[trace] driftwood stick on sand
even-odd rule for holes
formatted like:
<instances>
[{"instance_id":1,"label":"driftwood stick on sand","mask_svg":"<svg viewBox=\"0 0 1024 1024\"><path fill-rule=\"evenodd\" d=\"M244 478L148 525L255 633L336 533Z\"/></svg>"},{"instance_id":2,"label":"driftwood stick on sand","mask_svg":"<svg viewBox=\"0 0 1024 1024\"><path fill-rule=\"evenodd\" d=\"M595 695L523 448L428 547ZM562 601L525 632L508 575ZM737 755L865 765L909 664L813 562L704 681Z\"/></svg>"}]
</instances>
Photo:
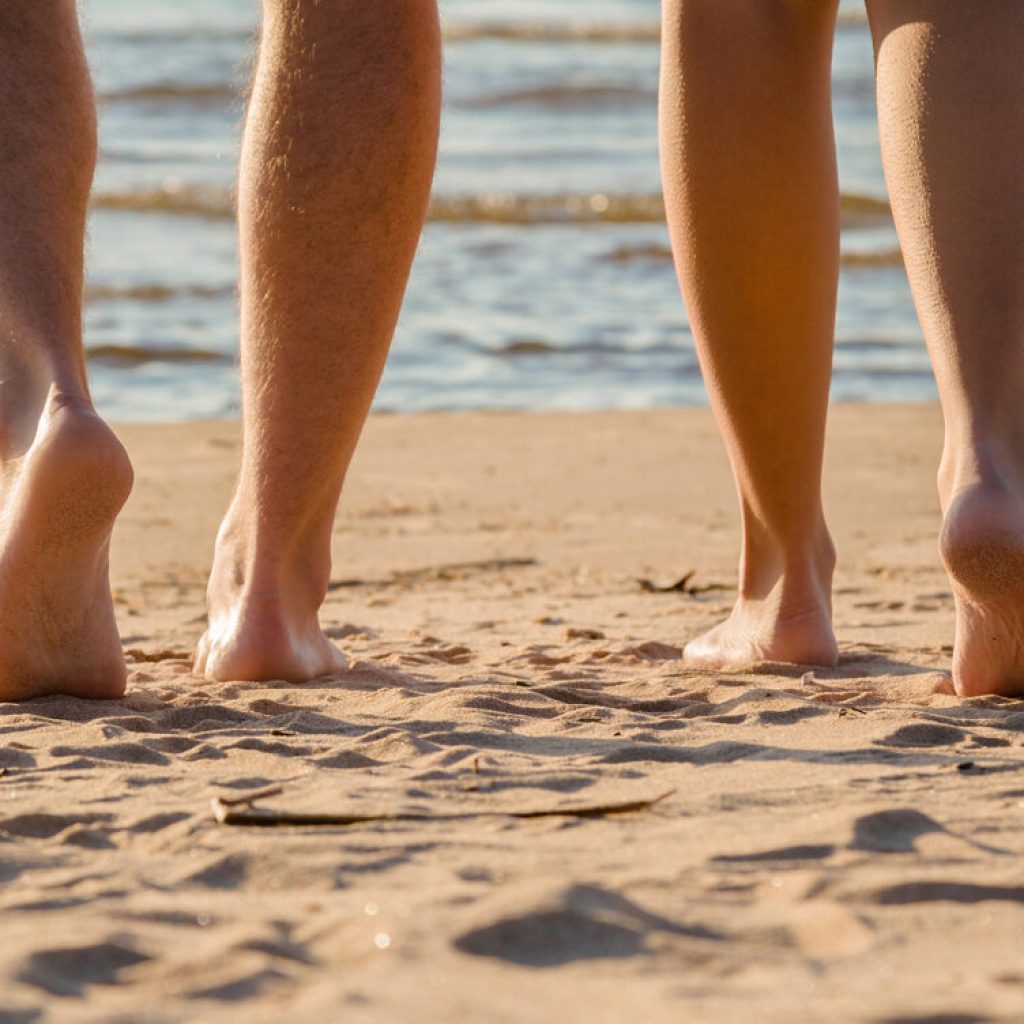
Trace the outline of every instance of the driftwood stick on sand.
<instances>
[{"instance_id":1,"label":"driftwood stick on sand","mask_svg":"<svg viewBox=\"0 0 1024 1024\"><path fill-rule=\"evenodd\" d=\"M259 799L283 792L282 787L273 787L243 797L231 798L214 797L210 803L216 820L223 825L255 827L331 827L393 822L461 820L492 817L509 817L521 819L558 817L595 818L646 811L676 792L670 789L655 797L615 802L561 806L550 808L518 810L495 809L475 811L429 814L425 813L379 813L375 814L307 813L256 809L252 805Z\"/></svg>"},{"instance_id":2,"label":"driftwood stick on sand","mask_svg":"<svg viewBox=\"0 0 1024 1024\"><path fill-rule=\"evenodd\" d=\"M636 581L640 589L648 593L659 594L679 593L694 597L707 593L732 589L730 585L714 582L702 584L696 584L692 582L696 575L696 570L690 570L680 578L672 582L661 583L645 578L640 578Z\"/></svg>"},{"instance_id":3,"label":"driftwood stick on sand","mask_svg":"<svg viewBox=\"0 0 1024 1024\"><path fill-rule=\"evenodd\" d=\"M228 808L252 806L256 801L283 794L284 790L281 784L276 784L236 797L217 797L214 802Z\"/></svg>"}]
</instances>

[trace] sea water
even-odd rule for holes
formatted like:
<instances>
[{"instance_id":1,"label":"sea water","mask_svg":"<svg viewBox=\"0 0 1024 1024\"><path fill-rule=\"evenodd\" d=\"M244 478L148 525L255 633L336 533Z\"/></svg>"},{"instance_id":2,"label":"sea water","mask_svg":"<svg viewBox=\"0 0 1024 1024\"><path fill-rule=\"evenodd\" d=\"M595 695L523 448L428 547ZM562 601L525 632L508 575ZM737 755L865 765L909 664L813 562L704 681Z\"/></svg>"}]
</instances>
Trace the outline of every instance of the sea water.
<instances>
[{"instance_id":1,"label":"sea water","mask_svg":"<svg viewBox=\"0 0 1024 1024\"><path fill-rule=\"evenodd\" d=\"M445 100L440 160L431 210L376 408L382 410L641 408L705 402L692 340L675 280L661 205L656 126L658 0L444 0ZM237 255L232 195L242 114L259 19L256 0L177 0L171 5L122 0L82 0L82 18L100 106L101 151L88 242L86 340L95 397L104 414L120 420L165 420L238 414ZM870 41L861 6L844 3L834 51L834 104L843 204L843 261L836 334L835 399L929 399L934 389L888 209L878 147Z\"/></svg>"}]
</instances>

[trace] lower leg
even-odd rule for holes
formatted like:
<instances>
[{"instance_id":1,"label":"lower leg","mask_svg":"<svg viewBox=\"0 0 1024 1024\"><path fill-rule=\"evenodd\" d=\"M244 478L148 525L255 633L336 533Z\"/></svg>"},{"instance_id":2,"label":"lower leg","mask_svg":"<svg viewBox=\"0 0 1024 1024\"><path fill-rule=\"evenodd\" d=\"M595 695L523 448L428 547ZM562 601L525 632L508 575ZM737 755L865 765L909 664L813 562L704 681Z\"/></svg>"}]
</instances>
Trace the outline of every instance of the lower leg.
<instances>
[{"instance_id":1,"label":"lower leg","mask_svg":"<svg viewBox=\"0 0 1024 1024\"><path fill-rule=\"evenodd\" d=\"M126 674L108 584L107 551L113 521L131 488L131 469L121 445L93 411L87 390L81 342L82 265L86 209L95 158L95 128L92 96L73 0L8 0L0 5L0 453L0 701L59 691L91 697L116 697L123 692Z\"/></svg>"},{"instance_id":2,"label":"lower leg","mask_svg":"<svg viewBox=\"0 0 1024 1024\"><path fill-rule=\"evenodd\" d=\"M711 401L726 442L740 498L742 527L739 599L730 619L686 648L691 664L721 668L767 659L832 665L838 656L831 624L830 584L834 557L821 506L820 483L830 375L838 259L838 197L830 103L830 56L836 4L781 0L666 0L664 12L661 120L663 173L669 221L680 280Z\"/></svg>"},{"instance_id":3,"label":"lower leg","mask_svg":"<svg viewBox=\"0 0 1024 1024\"><path fill-rule=\"evenodd\" d=\"M303 680L337 670L344 661L320 630L316 616L329 582L331 530L341 487L381 373L423 221L435 161L440 97L440 42L435 0L331 0L265 0L263 42L246 126L239 191L242 269L242 368L244 399L244 439L241 476L219 535L209 589L209 627L197 654L196 671L212 679L241 678Z\"/></svg>"},{"instance_id":4,"label":"lower leg","mask_svg":"<svg viewBox=\"0 0 1024 1024\"><path fill-rule=\"evenodd\" d=\"M877 54L879 105L886 172L910 280L936 373L947 433L938 482L944 517L941 552L952 579L957 605L954 679L961 693L1024 692L1024 174L1024 84L1019 65L1024 46L1024 7L1016 0L991 0L983 4L965 4L952 0L872 0L869 7Z\"/></svg>"}]
</instances>

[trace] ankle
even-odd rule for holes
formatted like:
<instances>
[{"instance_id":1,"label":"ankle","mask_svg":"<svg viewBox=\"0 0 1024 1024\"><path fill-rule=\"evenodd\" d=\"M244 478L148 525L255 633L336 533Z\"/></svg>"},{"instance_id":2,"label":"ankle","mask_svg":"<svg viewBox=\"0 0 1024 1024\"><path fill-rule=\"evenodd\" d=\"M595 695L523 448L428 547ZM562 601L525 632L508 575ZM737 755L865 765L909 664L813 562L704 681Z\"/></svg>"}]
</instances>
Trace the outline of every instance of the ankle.
<instances>
[{"instance_id":1,"label":"ankle","mask_svg":"<svg viewBox=\"0 0 1024 1024\"><path fill-rule=\"evenodd\" d=\"M326 594L330 575L329 534L325 545L305 537L288 537L277 534L273 535L235 514L233 508L227 515L218 534L209 590L210 604L225 603L258 606L272 613L275 609L284 617L303 617L316 613Z\"/></svg>"},{"instance_id":2,"label":"ankle","mask_svg":"<svg viewBox=\"0 0 1024 1024\"><path fill-rule=\"evenodd\" d=\"M746 600L764 600L771 596L785 605L806 605L828 603L836 556L834 545L823 519L804 532L780 538L764 534L758 538L745 533L740 571L739 597Z\"/></svg>"},{"instance_id":3,"label":"ankle","mask_svg":"<svg viewBox=\"0 0 1024 1024\"><path fill-rule=\"evenodd\" d=\"M93 405L83 384L73 372L61 372L48 359L34 352L0 352L0 459L12 458L24 454L31 445L45 416L54 414L62 409L94 412Z\"/></svg>"},{"instance_id":4,"label":"ankle","mask_svg":"<svg viewBox=\"0 0 1024 1024\"><path fill-rule=\"evenodd\" d=\"M1016 491L1024 490L1024 445L1012 436L1003 436L991 431L972 430L968 431L948 429L937 477L937 487L944 512L960 492L977 487Z\"/></svg>"}]
</instances>

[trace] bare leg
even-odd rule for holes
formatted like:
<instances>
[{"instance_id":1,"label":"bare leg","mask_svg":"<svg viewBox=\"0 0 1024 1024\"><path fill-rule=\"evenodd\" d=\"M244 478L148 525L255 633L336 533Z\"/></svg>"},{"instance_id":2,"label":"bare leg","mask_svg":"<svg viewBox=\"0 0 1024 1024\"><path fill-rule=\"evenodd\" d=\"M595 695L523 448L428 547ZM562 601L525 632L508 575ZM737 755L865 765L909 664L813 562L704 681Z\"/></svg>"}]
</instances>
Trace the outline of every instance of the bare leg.
<instances>
[{"instance_id":1,"label":"bare leg","mask_svg":"<svg viewBox=\"0 0 1024 1024\"><path fill-rule=\"evenodd\" d=\"M261 53L245 131L240 185L244 442L240 480L219 534L209 589L209 628L198 649L195 670L210 679L309 679L343 668L344 660L319 629L317 614L329 580L332 524L341 487L381 373L423 221L436 155L440 94L440 42L435 0L265 0Z\"/></svg>"},{"instance_id":2,"label":"bare leg","mask_svg":"<svg viewBox=\"0 0 1024 1024\"><path fill-rule=\"evenodd\" d=\"M739 598L729 620L688 645L686 659L695 666L725 668L765 659L829 665L838 659L831 623L831 580L835 556L822 513L820 482L829 388L838 260L838 195L830 104L830 60L836 5L832 0L665 0L661 112L663 176L677 267L711 400L729 452L740 498L742 525Z\"/></svg>"},{"instance_id":3,"label":"bare leg","mask_svg":"<svg viewBox=\"0 0 1024 1024\"><path fill-rule=\"evenodd\" d=\"M1017 0L988 0L978 5L949 0L872 0L869 7L876 48L881 126L887 178L911 283L937 377L947 432L938 485L945 519L939 547L953 584L957 607L954 679L961 694L1024 693L1024 172L1024 77L1019 66L1024 49L1024 6Z\"/></svg>"},{"instance_id":4,"label":"bare leg","mask_svg":"<svg viewBox=\"0 0 1024 1024\"><path fill-rule=\"evenodd\" d=\"M123 694L126 672L115 622L108 579L108 545L112 525L131 488L132 470L122 447L92 409L87 389L81 341L84 224L95 157L94 108L73 0L5 0L0 6L0 701L58 692L101 698Z\"/></svg>"}]
</instances>

